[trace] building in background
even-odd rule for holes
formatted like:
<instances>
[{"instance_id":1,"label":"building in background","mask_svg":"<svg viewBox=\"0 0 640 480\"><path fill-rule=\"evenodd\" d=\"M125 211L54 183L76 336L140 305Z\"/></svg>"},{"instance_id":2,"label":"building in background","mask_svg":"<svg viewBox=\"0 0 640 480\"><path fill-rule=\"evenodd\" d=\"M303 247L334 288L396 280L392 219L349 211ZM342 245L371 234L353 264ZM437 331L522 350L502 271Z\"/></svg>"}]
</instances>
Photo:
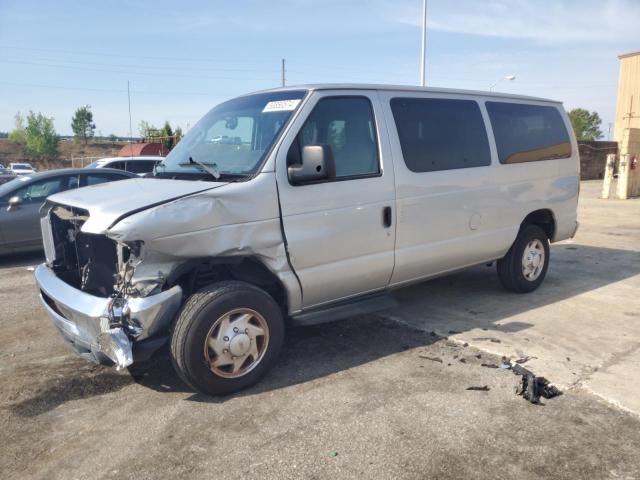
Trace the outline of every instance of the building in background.
<instances>
[{"instance_id":1,"label":"building in background","mask_svg":"<svg viewBox=\"0 0 640 480\"><path fill-rule=\"evenodd\" d=\"M620 64L617 103L615 122L614 139L621 146L624 139L624 130L630 128L640 128L640 51L632 53L624 54L619 56Z\"/></svg>"},{"instance_id":2,"label":"building in background","mask_svg":"<svg viewBox=\"0 0 640 480\"><path fill-rule=\"evenodd\" d=\"M618 167L617 197L623 199L635 196L640 196L640 51L619 56L620 66L617 105L614 138L618 145L619 162Z\"/></svg>"}]
</instances>

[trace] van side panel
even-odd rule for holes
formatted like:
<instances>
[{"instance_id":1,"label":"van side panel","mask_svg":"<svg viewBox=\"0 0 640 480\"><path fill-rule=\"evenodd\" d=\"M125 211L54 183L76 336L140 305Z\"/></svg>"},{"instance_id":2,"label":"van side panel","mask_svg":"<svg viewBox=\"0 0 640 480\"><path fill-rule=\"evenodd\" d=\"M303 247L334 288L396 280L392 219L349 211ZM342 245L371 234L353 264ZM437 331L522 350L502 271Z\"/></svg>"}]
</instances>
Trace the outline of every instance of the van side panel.
<instances>
[{"instance_id":1,"label":"van side panel","mask_svg":"<svg viewBox=\"0 0 640 480\"><path fill-rule=\"evenodd\" d=\"M462 94L399 92L380 92L388 128L397 183L396 194L397 221L396 258L391 286L396 286L500 258L505 255L517 236L521 223L529 213L542 209L550 209L556 222L555 241L570 237L575 229L577 200L579 185L579 167L577 145L571 132L572 158L505 165L500 164L489 118L484 104L485 98ZM491 166L417 173L409 170L404 160L396 125L390 105L391 98L414 97L422 98L472 99L479 103L485 123L491 152ZM551 104L560 109L566 126L568 122L566 115L558 104Z\"/></svg>"}]
</instances>

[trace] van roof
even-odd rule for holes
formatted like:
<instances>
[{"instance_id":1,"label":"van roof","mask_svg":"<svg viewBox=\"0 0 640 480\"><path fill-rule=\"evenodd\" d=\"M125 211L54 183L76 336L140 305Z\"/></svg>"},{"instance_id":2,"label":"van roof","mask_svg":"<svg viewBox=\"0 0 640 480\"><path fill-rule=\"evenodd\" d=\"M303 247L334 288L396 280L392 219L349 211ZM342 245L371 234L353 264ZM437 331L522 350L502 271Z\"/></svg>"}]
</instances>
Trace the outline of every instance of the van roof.
<instances>
[{"instance_id":1,"label":"van roof","mask_svg":"<svg viewBox=\"0 0 640 480\"><path fill-rule=\"evenodd\" d=\"M310 90L347 90L352 89L365 90L404 91L409 92L440 93L502 98L521 100L536 101L555 103L562 103L561 101L538 97L519 95L489 91L479 91L460 89L456 89L402 85L370 84L348 83L328 83L324 84L309 84L295 85L264 90L254 93L260 93L297 90L303 89Z\"/></svg>"}]
</instances>

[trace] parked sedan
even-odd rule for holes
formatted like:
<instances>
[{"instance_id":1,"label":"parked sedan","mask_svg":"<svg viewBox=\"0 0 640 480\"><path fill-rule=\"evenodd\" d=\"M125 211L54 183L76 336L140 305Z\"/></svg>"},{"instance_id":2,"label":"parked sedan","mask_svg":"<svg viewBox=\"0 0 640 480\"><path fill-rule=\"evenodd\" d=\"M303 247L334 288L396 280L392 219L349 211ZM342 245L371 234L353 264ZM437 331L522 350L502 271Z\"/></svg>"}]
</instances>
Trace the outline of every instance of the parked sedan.
<instances>
[{"instance_id":1,"label":"parked sedan","mask_svg":"<svg viewBox=\"0 0 640 480\"><path fill-rule=\"evenodd\" d=\"M11 172L10 170L0 166L0 185L4 184L16 178L16 175Z\"/></svg>"},{"instance_id":2,"label":"parked sedan","mask_svg":"<svg viewBox=\"0 0 640 480\"><path fill-rule=\"evenodd\" d=\"M67 190L130 178L136 178L135 174L124 171L109 169L92 170L80 169L60 169L18 177L0 186L0 255L17 252L37 250L42 249L42 243L39 210L48 196Z\"/></svg>"}]
</instances>

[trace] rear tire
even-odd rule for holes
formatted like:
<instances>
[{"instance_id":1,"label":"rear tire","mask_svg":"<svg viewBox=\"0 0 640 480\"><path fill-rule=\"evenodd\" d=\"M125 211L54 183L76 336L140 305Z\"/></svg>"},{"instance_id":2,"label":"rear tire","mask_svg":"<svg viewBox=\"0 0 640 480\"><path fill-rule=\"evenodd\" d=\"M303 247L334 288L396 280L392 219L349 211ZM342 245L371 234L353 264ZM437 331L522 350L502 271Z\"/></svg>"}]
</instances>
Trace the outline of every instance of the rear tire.
<instances>
[{"instance_id":1,"label":"rear tire","mask_svg":"<svg viewBox=\"0 0 640 480\"><path fill-rule=\"evenodd\" d=\"M227 395L248 387L258 382L276 362L284 340L284 324L280 308L273 298L264 291L250 284L234 281L225 281L208 286L190 296L181 310L171 337L170 353L173 365L183 381L197 391L210 395Z\"/></svg>"},{"instance_id":2,"label":"rear tire","mask_svg":"<svg viewBox=\"0 0 640 480\"><path fill-rule=\"evenodd\" d=\"M497 262L497 271L501 283L506 290L518 293L528 293L537 289L544 279L548 268L550 256L549 240L543 229L535 225L528 225L521 229L514 243L506 255Z\"/></svg>"}]
</instances>

